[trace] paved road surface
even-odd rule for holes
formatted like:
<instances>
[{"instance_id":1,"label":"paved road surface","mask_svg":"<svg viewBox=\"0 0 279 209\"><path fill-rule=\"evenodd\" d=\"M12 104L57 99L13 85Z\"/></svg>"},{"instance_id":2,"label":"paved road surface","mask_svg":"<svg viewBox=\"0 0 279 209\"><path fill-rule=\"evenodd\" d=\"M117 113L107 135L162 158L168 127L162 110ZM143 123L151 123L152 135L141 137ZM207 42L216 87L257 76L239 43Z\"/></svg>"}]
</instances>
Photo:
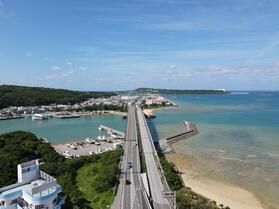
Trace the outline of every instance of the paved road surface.
<instances>
[{"instance_id":1,"label":"paved road surface","mask_svg":"<svg viewBox=\"0 0 279 209\"><path fill-rule=\"evenodd\" d=\"M168 200L164 198L162 193L165 189L163 184L162 182L163 180L156 161L155 156L157 153L154 147L153 141L150 134L149 129L146 122L145 117L142 111L138 106L137 108L137 115L140 132L143 151L145 158L147 172L151 194L154 209L170 209L172 208Z\"/></svg>"},{"instance_id":2,"label":"paved road surface","mask_svg":"<svg viewBox=\"0 0 279 209\"><path fill-rule=\"evenodd\" d=\"M122 167L122 172L123 172L118 189L118 192L114 202L113 209L151 209L150 204L145 193L141 177L140 159L139 154L137 133L136 118L135 107L131 106L128 111L127 124L124 145L124 151ZM127 161L132 161L132 166L130 169L127 165Z\"/></svg>"},{"instance_id":3,"label":"paved road surface","mask_svg":"<svg viewBox=\"0 0 279 209\"><path fill-rule=\"evenodd\" d=\"M151 194L153 209L172 209L171 203L163 197L163 191L167 189L163 184L164 180L160 170L159 162L156 157L157 153L154 146L143 112L139 107L132 105L128 111L127 124L124 145L124 153L121 166L122 174L120 178L120 184L118 188L118 192L114 202L113 209L151 209L151 205L149 200L147 197L141 178L140 158L138 145L139 141L141 142L145 160L148 180ZM132 163L132 167L130 168L126 165L130 160Z\"/></svg>"}]
</instances>

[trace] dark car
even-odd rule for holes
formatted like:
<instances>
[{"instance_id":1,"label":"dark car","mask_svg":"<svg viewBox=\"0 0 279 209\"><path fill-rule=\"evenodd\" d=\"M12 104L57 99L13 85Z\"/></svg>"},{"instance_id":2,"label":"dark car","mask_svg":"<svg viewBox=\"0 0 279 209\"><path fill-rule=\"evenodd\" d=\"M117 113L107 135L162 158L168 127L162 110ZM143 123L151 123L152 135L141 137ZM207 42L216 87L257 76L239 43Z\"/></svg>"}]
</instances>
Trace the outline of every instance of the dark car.
<instances>
[{"instance_id":1,"label":"dark car","mask_svg":"<svg viewBox=\"0 0 279 209\"><path fill-rule=\"evenodd\" d=\"M128 169L132 168L132 161L128 161L127 163L127 167Z\"/></svg>"}]
</instances>

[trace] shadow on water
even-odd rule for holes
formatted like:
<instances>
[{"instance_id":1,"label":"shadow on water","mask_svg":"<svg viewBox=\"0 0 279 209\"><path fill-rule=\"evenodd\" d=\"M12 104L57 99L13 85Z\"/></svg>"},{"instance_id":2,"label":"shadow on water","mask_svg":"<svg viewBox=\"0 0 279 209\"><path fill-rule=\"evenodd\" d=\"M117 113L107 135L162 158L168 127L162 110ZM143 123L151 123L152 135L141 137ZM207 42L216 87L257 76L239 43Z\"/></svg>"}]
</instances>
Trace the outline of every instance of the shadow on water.
<instances>
[{"instance_id":1,"label":"shadow on water","mask_svg":"<svg viewBox=\"0 0 279 209\"><path fill-rule=\"evenodd\" d=\"M151 134L155 147L158 150L156 151L161 151L161 148L159 142L159 137L154 121L153 123L153 119L145 119L147 120L147 124L149 128Z\"/></svg>"}]
</instances>

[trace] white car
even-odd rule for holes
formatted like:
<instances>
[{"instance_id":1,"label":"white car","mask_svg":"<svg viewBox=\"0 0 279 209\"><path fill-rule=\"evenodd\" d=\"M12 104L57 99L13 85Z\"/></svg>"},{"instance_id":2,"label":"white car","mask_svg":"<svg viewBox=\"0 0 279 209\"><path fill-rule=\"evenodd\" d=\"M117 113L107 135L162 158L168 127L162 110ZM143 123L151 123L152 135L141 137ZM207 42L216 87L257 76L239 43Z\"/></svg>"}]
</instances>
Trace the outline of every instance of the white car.
<instances>
[{"instance_id":1,"label":"white car","mask_svg":"<svg viewBox=\"0 0 279 209\"><path fill-rule=\"evenodd\" d=\"M68 152L70 151L64 151L63 154L65 157L65 158L69 158L72 157L72 154Z\"/></svg>"},{"instance_id":2,"label":"white car","mask_svg":"<svg viewBox=\"0 0 279 209\"><path fill-rule=\"evenodd\" d=\"M70 148L73 149L77 150L77 148L73 143L72 145L71 143Z\"/></svg>"}]
</instances>

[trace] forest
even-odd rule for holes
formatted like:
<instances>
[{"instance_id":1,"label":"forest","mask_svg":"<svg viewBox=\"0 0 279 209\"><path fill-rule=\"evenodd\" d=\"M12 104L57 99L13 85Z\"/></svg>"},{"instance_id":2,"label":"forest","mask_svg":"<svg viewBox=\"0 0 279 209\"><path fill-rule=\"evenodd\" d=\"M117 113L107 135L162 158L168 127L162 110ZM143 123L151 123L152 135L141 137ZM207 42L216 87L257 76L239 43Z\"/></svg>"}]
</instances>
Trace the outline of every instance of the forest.
<instances>
[{"instance_id":1,"label":"forest","mask_svg":"<svg viewBox=\"0 0 279 209\"><path fill-rule=\"evenodd\" d=\"M101 209L112 204L117 184L118 166L122 152L122 150L118 149L114 151L110 151L99 155L79 157L81 158L66 159L57 153L51 145L38 138L30 132L18 131L0 135L0 187L15 183L17 179L17 164L29 161L35 159L41 159L45 164L41 166L41 169L58 179L58 182L62 187L65 199L65 204L62 208L71 209Z\"/></svg>"},{"instance_id":2,"label":"forest","mask_svg":"<svg viewBox=\"0 0 279 209\"><path fill-rule=\"evenodd\" d=\"M95 92L90 91L86 92L78 91L74 91L62 89L45 88L39 87L30 87L10 85L0 85L0 109L2 109L11 106L36 106L40 105L59 104L73 104L82 102L91 98L107 97L112 96L117 94L110 92L99 92L95 91Z\"/></svg>"}]
</instances>

